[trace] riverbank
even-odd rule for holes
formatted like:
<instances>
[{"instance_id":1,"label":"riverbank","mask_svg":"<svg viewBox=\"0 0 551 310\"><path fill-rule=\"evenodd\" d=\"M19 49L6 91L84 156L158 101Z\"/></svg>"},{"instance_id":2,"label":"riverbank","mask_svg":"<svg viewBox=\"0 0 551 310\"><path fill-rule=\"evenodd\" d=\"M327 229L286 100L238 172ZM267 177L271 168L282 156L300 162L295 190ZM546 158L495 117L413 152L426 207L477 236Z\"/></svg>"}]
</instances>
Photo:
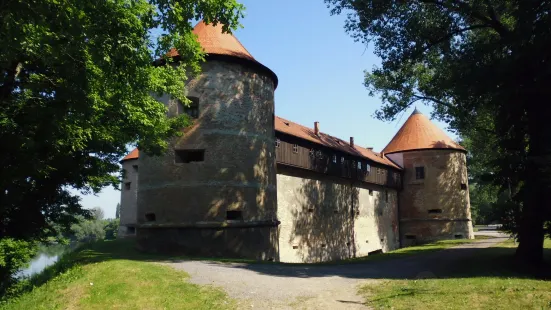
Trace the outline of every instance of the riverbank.
<instances>
[{"instance_id":1,"label":"riverbank","mask_svg":"<svg viewBox=\"0 0 551 310\"><path fill-rule=\"evenodd\" d=\"M102 241L81 247L61 257L59 261L42 272L21 283L19 289L20 296L6 301L0 305L1 310L24 309L112 309L116 308L135 309L221 309L231 308L234 302L221 291L207 286L201 286L190 283L188 274L157 263L167 258L161 256L143 254L134 250L132 241L117 240L115 241Z\"/></svg>"}]
</instances>

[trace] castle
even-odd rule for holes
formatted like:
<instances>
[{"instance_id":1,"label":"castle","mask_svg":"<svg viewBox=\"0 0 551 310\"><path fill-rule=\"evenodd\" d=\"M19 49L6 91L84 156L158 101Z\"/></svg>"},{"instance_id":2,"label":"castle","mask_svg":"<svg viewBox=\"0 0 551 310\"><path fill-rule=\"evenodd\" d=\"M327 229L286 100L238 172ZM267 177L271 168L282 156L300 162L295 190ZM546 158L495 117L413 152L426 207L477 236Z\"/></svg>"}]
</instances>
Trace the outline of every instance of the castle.
<instances>
[{"instance_id":1,"label":"castle","mask_svg":"<svg viewBox=\"0 0 551 310\"><path fill-rule=\"evenodd\" d=\"M222 34L221 25L213 26L201 22L193 29L207 55L200 74L187 84L187 95L192 103L188 107L167 96L157 98L167 106L169 118L185 112L194 119L193 125L184 130L184 135L172 139L167 153L159 157L151 157L134 150L121 161L124 170L121 191L121 219L119 236L134 236L141 250L215 256L238 257L285 262L320 262L364 256L418 243L441 239L473 238L466 163L466 150L451 139L425 116L416 110L381 153L356 145L353 138L345 141L321 132L319 122L309 128L274 115L274 94L278 81L274 73L256 60L232 34Z\"/></svg>"}]
</instances>

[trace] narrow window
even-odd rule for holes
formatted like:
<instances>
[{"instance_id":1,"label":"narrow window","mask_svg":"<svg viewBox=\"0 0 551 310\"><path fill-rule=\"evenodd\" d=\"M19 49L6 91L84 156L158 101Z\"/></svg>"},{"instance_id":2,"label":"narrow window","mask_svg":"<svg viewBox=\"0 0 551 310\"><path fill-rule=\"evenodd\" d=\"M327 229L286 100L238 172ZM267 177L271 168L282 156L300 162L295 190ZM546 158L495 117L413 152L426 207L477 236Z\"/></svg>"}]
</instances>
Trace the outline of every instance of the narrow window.
<instances>
[{"instance_id":1,"label":"narrow window","mask_svg":"<svg viewBox=\"0 0 551 310\"><path fill-rule=\"evenodd\" d=\"M373 191L371 188L369 191L369 195L372 196L373 196Z\"/></svg>"},{"instance_id":2,"label":"narrow window","mask_svg":"<svg viewBox=\"0 0 551 310\"><path fill-rule=\"evenodd\" d=\"M130 190L131 188L131 182L126 182L125 184L125 188L126 190Z\"/></svg>"},{"instance_id":3,"label":"narrow window","mask_svg":"<svg viewBox=\"0 0 551 310\"><path fill-rule=\"evenodd\" d=\"M298 245L293 245L292 248L294 249L298 249Z\"/></svg>"},{"instance_id":4,"label":"narrow window","mask_svg":"<svg viewBox=\"0 0 551 310\"><path fill-rule=\"evenodd\" d=\"M185 163L196 162L200 162L204 161L204 156L205 150L175 150L175 163Z\"/></svg>"},{"instance_id":5,"label":"narrow window","mask_svg":"<svg viewBox=\"0 0 551 310\"><path fill-rule=\"evenodd\" d=\"M293 151L294 153L298 153L298 146L299 145L295 144L293 146Z\"/></svg>"},{"instance_id":6,"label":"narrow window","mask_svg":"<svg viewBox=\"0 0 551 310\"><path fill-rule=\"evenodd\" d=\"M316 157L319 159L323 159L323 154L319 149L316 153Z\"/></svg>"},{"instance_id":7,"label":"narrow window","mask_svg":"<svg viewBox=\"0 0 551 310\"><path fill-rule=\"evenodd\" d=\"M424 167L415 167L416 179L423 179L425 178L425 174Z\"/></svg>"},{"instance_id":8,"label":"narrow window","mask_svg":"<svg viewBox=\"0 0 551 310\"><path fill-rule=\"evenodd\" d=\"M362 164L359 160L357 164L357 169L361 170L362 168Z\"/></svg>"},{"instance_id":9,"label":"narrow window","mask_svg":"<svg viewBox=\"0 0 551 310\"><path fill-rule=\"evenodd\" d=\"M280 139L276 139L275 143L275 147L278 148L280 147Z\"/></svg>"},{"instance_id":10,"label":"narrow window","mask_svg":"<svg viewBox=\"0 0 551 310\"><path fill-rule=\"evenodd\" d=\"M146 221L148 222L152 222L156 221L156 217L155 213L146 213L145 216Z\"/></svg>"},{"instance_id":11,"label":"narrow window","mask_svg":"<svg viewBox=\"0 0 551 310\"><path fill-rule=\"evenodd\" d=\"M127 234L135 234L135 227L127 227Z\"/></svg>"},{"instance_id":12,"label":"narrow window","mask_svg":"<svg viewBox=\"0 0 551 310\"><path fill-rule=\"evenodd\" d=\"M178 101L178 114L184 114L184 113L193 118L198 118L199 116L199 99L196 97L188 97L188 98L191 102L190 101L189 105L184 105L182 102Z\"/></svg>"},{"instance_id":13,"label":"narrow window","mask_svg":"<svg viewBox=\"0 0 551 310\"><path fill-rule=\"evenodd\" d=\"M341 157L341 164L344 165L345 161L345 159L342 155Z\"/></svg>"},{"instance_id":14,"label":"narrow window","mask_svg":"<svg viewBox=\"0 0 551 310\"><path fill-rule=\"evenodd\" d=\"M387 190L385 190L385 201L388 202L389 202L389 194Z\"/></svg>"},{"instance_id":15,"label":"narrow window","mask_svg":"<svg viewBox=\"0 0 551 310\"><path fill-rule=\"evenodd\" d=\"M464 183L462 183L461 186L461 190L466 190L467 189L467 185Z\"/></svg>"},{"instance_id":16,"label":"narrow window","mask_svg":"<svg viewBox=\"0 0 551 310\"><path fill-rule=\"evenodd\" d=\"M454 234L455 239L462 239L463 237L464 236L460 234L456 234L455 236Z\"/></svg>"},{"instance_id":17,"label":"narrow window","mask_svg":"<svg viewBox=\"0 0 551 310\"><path fill-rule=\"evenodd\" d=\"M429 212L427 213L432 214L440 214L444 211L441 209L431 209L427 211Z\"/></svg>"},{"instance_id":18,"label":"narrow window","mask_svg":"<svg viewBox=\"0 0 551 310\"><path fill-rule=\"evenodd\" d=\"M371 166L370 165L366 163L366 173L369 174L371 170Z\"/></svg>"},{"instance_id":19,"label":"narrow window","mask_svg":"<svg viewBox=\"0 0 551 310\"><path fill-rule=\"evenodd\" d=\"M134 171L134 172L138 172L138 165L134 165L132 166Z\"/></svg>"},{"instance_id":20,"label":"narrow window","mask_svg":"<svg viewBox=\"0 0 551 310\"><path fill-rule=\"evenodd\" d=\"M414 235L409 234L405 235L405 238L411 240L415 240L416 238L416 236Z\"/></svg>"},{"instance_id":21,"label":"narrow window","mask_svg":"<svg viewBox=\"0 0 551 310\"><path fill-rule=\"evenodd\" d=\"M332 156L332 161L333 163L337 163L337 156L335 155Z\"/></svg>"},{"instance_id":22,"label":"narrow window","mask_svg":"<svg viewBox=\"0 0 551 310\"><path fill-rule=\"evenodd\" d=\"M378 176L381 172L382 171L378 168L375 168L377 172L377 174Z\"/></svg>"},{"instance_id":23,"label":"narrow window","mask_svg":"<svg viewBox=\"0 0 551 310\"><path fill-rule=\"evenodd\" d=\"M242 211L238 210L228 210L226 213L226 219L229 220L241 220L243 219L242 215Z\"/></svg>"}]
</instances>

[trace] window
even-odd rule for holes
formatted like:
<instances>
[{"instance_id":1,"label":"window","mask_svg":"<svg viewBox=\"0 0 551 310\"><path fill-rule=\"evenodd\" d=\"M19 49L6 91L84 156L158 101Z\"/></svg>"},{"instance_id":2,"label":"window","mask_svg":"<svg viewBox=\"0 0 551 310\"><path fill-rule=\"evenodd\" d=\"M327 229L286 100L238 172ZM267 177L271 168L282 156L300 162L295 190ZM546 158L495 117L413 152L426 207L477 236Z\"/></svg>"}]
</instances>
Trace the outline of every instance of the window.
<instances>
[{"instance_id":1,"label":"window","mask_svg":"<svg viewBox=\"0 0 551 310\"><path fill-rule=\"evenodd\" d=\"M309 155L311 158L315 158L315 150L314 149L310 149L309 154Z\"/></svg>"},{"instance_id":2,"label":"window","mask_svg":"<svg viewBox=\"0 0 551 310\"><path fill-rule=\"evenodd\" d=\"M293 146L293 153L298 153L298 146L299 145L295 144Z\"/></svg>"},{"instance_id":3,"label":"window","mask_svg":"<svg viewBox=\"0 0 551 310\"><path fill-rule=\"evenodd\" d=\"M189 101L190 99L192 101L188 105L184 105L182 102L178 101L178 113L179 115L184 113L193 118L198 118L199 116L199 99L196 97L188 97Z\"/></svg>"},{"instance_id":4,"label":"window","mask_svg":"<svg viewBox=\"0 0 551 310\"><path fill-rule=\"evenodd\" d=\"M341 164L343 164L344 166L345 160L345 159L342 155L341 158Z\"/></svg>"},{"instance_id":5,"label":"window","mask_svg":"<svg viewBox=\"0 0 551 310\"><path fill-rule=\"evenodd\" d=\"M281 143L280 139L276 139L275 142L275 147L278 148L280 147L280 143Z\"/></svg>"},{"instance_id":6,"label":"window","mask_svg":"<svg viewBox=\"0 0 551 310\"><path fill-rule=\"evenodd\" d=\"M373 196L373 191L371 188L369 191L369 195L372 196Z\"/></svg>"},{"instance_id":7,"label":"window","mask_svg":"<svg viewBox=\"0 0 551 310\"><path fill-rule=\"evenodd\" d=\"M466 190L467 189L467 185L464 183L462 183L461 186L461 190Z\"/></svg>"},{"instance_id":8,"label":"window","mask_svg":"<svg viewBox=\"0 0 551 310\"><path fill-rule=\"evenodd\" d=\"M385 202L389 202L389 195L388 191L385 190Z\"/></svg>"},{"instance_id":9,"label":"window","mask_svg":"<svg viewBox=\"0 0 551 310\"><path fill-rule=\"evenodd\" d=\"M409 234L405 235L405 238L411 240L415 240L416 238L416 236L414 235Z\"/></svg>"},{"instance_id":10,"label":"window","mask_svg":"<svg viewBox=\"0 0 551 310\"><path fill-rule=\"evenodd\" d=\"M455 239L462 239L463 237L464 236L460 234L456 234L454 235Z\"/></svg>"},{"instance_id":11,"label":"window","mask_svg":"<svg viewBox=\"0 0 551 310\"><path fill-rule=\"evenodd\" d=\"M319 159L323 159L323 154L322 152L318 150L316 153L316 157Z\"/></svg>"},{"instance_id":12,"label":"window","mask_svg":"<svg viewBox=\"0 0 551 310\"><path fill-rule=\"evenodd\" d=\"M332 156L332 161L333 163L337 163L337 156L335 155Z\"/></svg>"},{"instance_id":13,"label":"window","mask_svg":"<svg viewBox=\"0 0 551 310\"><path fill-rule=\"evenodd\" d=\"M361 170L362 168L362 164L359 160L357 164L357 169Z\"/></svg>"},{"instance_id":14,"label":"window","mask_svg":"<svg viewBox=\"0 0 551 310\"><path fill-rule=\"evenodd\" d=\"M366 163L366 173L369 174L371 170L371 166L370 165Z\"/></svg>"},{"instance_id":15,"label":"window","mask_svg":"<svg viewBox=\"0 0 551 310\"><path fill-rule=\"evenodd\" d=\"M205 150L175 150L175 163L185 163L196 162L200 162L204 161L204 156Z\"/></svg>"},{"instance_id":16,"label":"window","mask_svg":"<svg viewBox=\"0 0 551 310\"><path fill-rule=\"evenodd\" d=\"M127 227L127 234L135 234L135 227Z\"/></svg>"},{"instance_id":17,"label":"window","mask_svg":"<svg viewBox=\"0 0 551 310\"><path fill-rule=\"evenodd\" d=\"M377 168L375 168L377 172L377 175L381 174L381 169Z\"/></svg>"},{"instance_id":18,"label":"window","mask_svg":"<svg viewBox=\"0 0 551 310\"><path fill-rule=\"evenodd\" d=\"M131 188L131 182L126 182L125 184L125 188L126 190L130 190Z\"/></svg>"},{"instance_id":19,"label":"window","mask_svg":"<svg viewBox=\"0 0 551 310\"><path fill-rule=\"evenodd\" d=\"M134 165L132 166L134 171L134 172L138 172L138 165Z\"/></svg>"},{"instance_id":20,"label":"window","mask_svg":"<svg viewBox=\"0 0 551 310\"><path fill-rule=\"evenodd\" d=\"M425 174L424 167L415 167L416 179L423 179L425 178Z\"/></svg>"},{"instance_id":21,"label":"window","mask_svg":"<svg viewBox=\"0 0 551 310\"><path fill-rule=\"evenodd\" d=\"M156 217L154 213L146 213L145 216L146 221L148 222L152 222L156 221Z\"/></svg>"},{"instance_id":22,"label":"window","mask_svg":"<svg viewBox=\"0 0 551 310\"><path fill-rule=\"evenodd\" d=\"M440 214L444 211L441 209L431 209L427 211L429 212L427 213L432 214Z\"/></svg>"},{"instance_id":23,"label":"window","mask_svg":"<svg viewBox=\"0 0 551 310\"><path fill-rule=\"evenodd\" d=\"M229 220L241 220L243 219L242 215L242 211L238 210L228 210L226 213L226 219Z\"/></svg>"}]
</instances>

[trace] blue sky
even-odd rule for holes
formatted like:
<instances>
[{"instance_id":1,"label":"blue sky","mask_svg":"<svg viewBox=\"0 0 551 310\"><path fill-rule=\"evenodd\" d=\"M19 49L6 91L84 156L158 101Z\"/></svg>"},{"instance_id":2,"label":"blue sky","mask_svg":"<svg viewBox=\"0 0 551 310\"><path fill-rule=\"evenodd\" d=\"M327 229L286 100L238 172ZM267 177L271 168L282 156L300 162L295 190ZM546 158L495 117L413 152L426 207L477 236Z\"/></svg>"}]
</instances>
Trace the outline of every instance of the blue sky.
<instances>
[{"instance_id":1,"label":"blue sky","mask_svg":"<svg viewBox=\"0 0 551 310\"><path fill-rule=\"evenodd\" d=\"M345 16L330 16L329 10L322 0L242 0L246 8L246 16L241 22L244 27L233 33L256 59L274 71L280 80L275 95L276 115L312 128L315 121L320 121L320 131L347 140L353 135L356 144L366 147L373 147L377 151L382 150L411 113L413 108L407 111L394 122L383 122L373 118L374 111L382 105L379 98L370 97L363 84L363 71L371 69L379 63L378 58L372 53L372 49L355 41L343 31ZM116 204L120 201L120 192L111 188L106 188L97 196L90 195L82 197L85 208L100 207L105 211L105 217L114 217ZM428 116L431 111L429 107L418 105L418 109ZM435 122L440 127L445 130L446 124ZM452 139L457 137L450 133Z\"/></svg>"}]
</instances>

